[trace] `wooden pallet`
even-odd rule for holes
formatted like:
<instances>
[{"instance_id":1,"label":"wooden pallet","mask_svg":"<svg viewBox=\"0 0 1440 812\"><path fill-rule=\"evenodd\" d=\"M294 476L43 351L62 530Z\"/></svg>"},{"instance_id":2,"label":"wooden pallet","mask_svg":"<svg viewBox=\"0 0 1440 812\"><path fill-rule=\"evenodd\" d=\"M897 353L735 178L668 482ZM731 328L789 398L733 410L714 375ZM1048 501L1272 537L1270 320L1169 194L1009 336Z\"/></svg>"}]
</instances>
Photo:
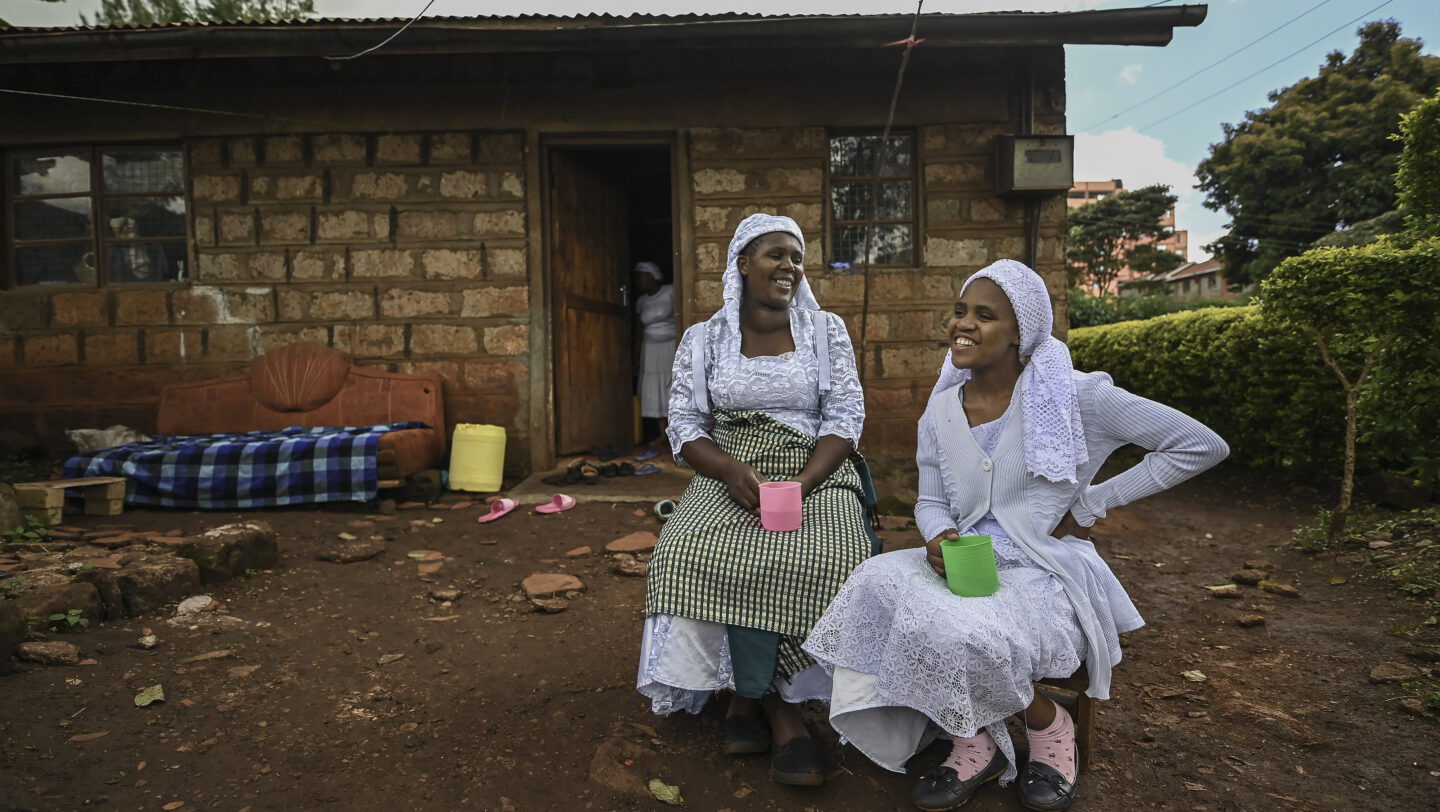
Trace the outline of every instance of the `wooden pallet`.
<instances>
[{"instance_id":1,"label":"wooden pallet","mask_svg":"<svg viewBox=\"0 0 1440 812\"><path fill-rule=\"evenodd\" d=\"M123 477L87 477L38 482L18 483L14 485L17 501L23 510L45 520L51 525L58 524L62 520L66 489L79 487L84 489L84 514L108 516L122 514L127 480Z\"/></svg>"}]
</instances>

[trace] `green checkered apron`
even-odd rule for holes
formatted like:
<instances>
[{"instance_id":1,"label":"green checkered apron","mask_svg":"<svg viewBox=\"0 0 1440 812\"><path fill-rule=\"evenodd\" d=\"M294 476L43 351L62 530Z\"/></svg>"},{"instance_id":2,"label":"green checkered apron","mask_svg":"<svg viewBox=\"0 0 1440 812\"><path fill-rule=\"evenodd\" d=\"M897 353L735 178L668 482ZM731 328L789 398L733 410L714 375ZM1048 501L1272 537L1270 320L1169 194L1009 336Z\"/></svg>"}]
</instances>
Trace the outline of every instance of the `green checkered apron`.
<instances>
[{"instance_id":1,"label":"green checkered apron","mask_svg":"<svg viewBox=\"0 0 1440 812\"><path fill-rule=\"evenodd\" d=\"M731 499L724 481L701 475L694 476L675 513L666 522L648 567L646 613L672 615L779 633L777 673L788 678L814 662L799 647L851 571L872 553L873 537L864 511L862 479L852 456L804 500L802 526L798 531L780 533L764 530L757 515L745 511ZM722 451L773 481L796 477L808 462L817 441L761 412L714 410L712 438Z\"/></svg>"}]
</instances>

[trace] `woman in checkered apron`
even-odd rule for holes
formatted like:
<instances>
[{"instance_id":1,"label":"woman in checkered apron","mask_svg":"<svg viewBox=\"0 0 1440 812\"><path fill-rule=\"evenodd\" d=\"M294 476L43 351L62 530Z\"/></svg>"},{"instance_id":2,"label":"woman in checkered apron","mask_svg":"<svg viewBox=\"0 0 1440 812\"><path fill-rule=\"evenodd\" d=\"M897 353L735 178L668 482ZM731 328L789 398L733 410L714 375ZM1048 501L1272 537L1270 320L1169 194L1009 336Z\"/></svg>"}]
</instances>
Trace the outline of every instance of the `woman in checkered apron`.
<instances>
[{"instance_id":1,"label":"woman in checkered apron","mask_svg":"<svg viewBox=\"0 0 1440 812\"><path fill-rule=\"evenodd\" d=\"M852 456L860 437L865 409L851 342L842 320L819 309L803 273L803 233L791 218L756 213L741 223L730 245L724 280L724 306L710 319L687 330L677 350L670 399L669 439L677 457L698 472L662 532L647 572L647 611L637 685L657 713L698 712L715 690L734 690L724 725L724 752L731 754L771 752L771 777L782 783L817 786L823 780L819 755L794 703L829 697L828 679L799 646L849 573L872 552L873 539L862 505L862 480ZM757 517L761 482L798 480L804 495L802 527L795 532L769 532Z\"/></svg>"}]
</instances>

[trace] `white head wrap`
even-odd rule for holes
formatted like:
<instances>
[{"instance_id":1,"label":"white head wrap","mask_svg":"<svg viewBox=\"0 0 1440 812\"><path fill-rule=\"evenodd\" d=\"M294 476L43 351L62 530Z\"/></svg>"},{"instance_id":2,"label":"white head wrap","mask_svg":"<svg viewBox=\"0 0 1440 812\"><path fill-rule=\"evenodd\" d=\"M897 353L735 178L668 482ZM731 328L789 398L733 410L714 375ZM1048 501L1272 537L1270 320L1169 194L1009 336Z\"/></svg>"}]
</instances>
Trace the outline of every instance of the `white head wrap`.
<instances>
[{"instance_id":1,"label":"white head wrap","mask_svg":"<svg viewBox=\"0 0 1440 812\"><path fill-rule=\"evenodd\" d=\"M638 274L647 274L652 276L659 281L663 283L664 279L663 275L657 264L647 261L643 261L636 264L634 272Z\"/></svg>"},{"instance_id":2,"label":"white head wrap","mask_svg":"<svg viewBox=\"0 0 1440 812\"><path fill-rule=\"evenodd\" d=\"M1019 355L1030 358L1019 379L1027 471L1053 481L1076 482L1076 470L1088 460L1069 350L1065 344L1052 336L1053 311L1045 284L1038 274L1020 262L1006 259L998 261L971 276L966 282L962 292L978 279L987 278L999 285L1007 296L1017 317L1021 340ZM964 383L970 376L970 370L956 368L948 351L932 394Z\"/></svg>"},{"instance_id":3,"label":"white head wrap","mask_svg":"<svg viewBox=\"0 0 1440 812\"><path fill-rule=\"evenodd\" d=\"M731 328L738 333L739 326L739 308L743 295L744 279L738 268L737 259L747 245L754 240L768 233L783 232L794 236L804 251L804 234L792 218L762 213L756 213L746 218L739 224L729 246L726 269L724 273L724 304L722 309ZM802 277L791 300L790 307L807 310L816 311L820 309L806 278Z\"/></svg>"}]
</instances>

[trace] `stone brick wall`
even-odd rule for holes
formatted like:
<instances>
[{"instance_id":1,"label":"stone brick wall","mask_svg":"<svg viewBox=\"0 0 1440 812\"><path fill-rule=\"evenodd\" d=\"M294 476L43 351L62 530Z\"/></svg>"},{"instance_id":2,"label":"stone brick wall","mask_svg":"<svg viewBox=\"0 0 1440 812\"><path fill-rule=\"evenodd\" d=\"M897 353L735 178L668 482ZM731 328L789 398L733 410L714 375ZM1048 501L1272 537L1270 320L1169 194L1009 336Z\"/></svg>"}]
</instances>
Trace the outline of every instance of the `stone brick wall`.
<instances>
[{"instance_id":1,"label":"stone brick wall","mask_svg":"<svg viewBox=\"0 0 1440 812\"><path fill-rule=\"evenodd\" d=\"M696 272L685 312L689 323L709 317L721 304L725 255L733 230L743 217L760 210L792 216L807 234L807 276L821 306L842 316L861 355L868 415L861 450L897 473L892 491L912 488L916 427L946 350L945 325L965 278L999 258L1026 259L1023 203L994 194L994 136L1017 131L1002 97L991 105L971 105L974 116L994 118L973 123L921 126L914 131L920 168L920 267L871 270L866 347L860 347L866 281L862 275L839 275L827 269L824 223L827 130L817 127L691 130L689 140ZM1042 204L1038 269L1057 298L1057 325L1064 325L1065 270L1063 264L1064 199L1059 196ZM1063 113L1043 105L1035 127L1042 132L1063 132Z\"/></svg>"},{"instance_id":2,"label":"stone brick wall","mask_svg":"<svg viewBox=\"0 0 1440 812\"><path fill-rule=\"evenodd\" d=\"M48 291L23 289L0 295L0 361L6 385L0 388L0 418L54 439L63 429L116 421L153 431L160 388L167 382L236 374L261 352L298 340L320 341L351 353L359 363L402 372L435 371L444 381L447 422L495 422L509 431L507 455L513 468L529 467L529 292L523 136L504 132L424 132L420 133L337 133L204 139L187 141L193 275L190 285Z\"/></svg>"}]
</instances>

